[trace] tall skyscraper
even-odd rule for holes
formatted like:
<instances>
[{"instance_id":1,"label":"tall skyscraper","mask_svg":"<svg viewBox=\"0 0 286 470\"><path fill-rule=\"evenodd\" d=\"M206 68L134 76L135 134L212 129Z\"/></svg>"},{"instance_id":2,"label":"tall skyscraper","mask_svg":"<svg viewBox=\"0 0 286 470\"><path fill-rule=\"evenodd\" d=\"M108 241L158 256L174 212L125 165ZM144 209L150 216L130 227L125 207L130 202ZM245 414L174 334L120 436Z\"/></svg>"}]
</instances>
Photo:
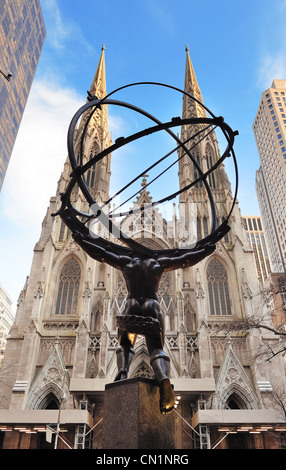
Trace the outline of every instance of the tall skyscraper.
<instances>
[{"instance_id":1,"label":"tall skyscraper","mask_svg":"<svg viewBox=\"0 0 286 470\"><path fill-rule=\"evenodd\" d=\"M271 272L271 268L270 261L267 244L263 227L262 222L262 218L259 216L244 216L242 218L249 242L250 242L254 250L255 262L257 271L257 275L260 280L263 283Z\"/></svg>"},{"instance_id":2,"label":"tall skyscraper","mask_svg":"<svg viewBox=\"0 0 286 470\"><path fill-rule=\"evenodd\" d=\"M286 258L286 80L274 80L271 87L263 92L253 126L253 130L261 163L261 165L256 175L256 189L262 217L269 248L273 270L277 272L284 271L284 267Z\"/></svg>"},{"instance_id":3,"label":"tall skyscraper","mask_svg":"<svg viewBox=\"0 0 286 470\"><path fill-rule=\"evenodd\" d=\"M1 388L0 398L6 396L6 403L1 403L0 418L4 448L42 448L48 445L43 438L43 425L57 422L60 407L66 442L77 448L90 447L100 449L105 385L114 380L117 373L116 349L118 344L116 318L126 298L126 286L121 272L104 263L93 260L76 244L62 220L51 216L62 206L60 196L67 186L71 171L69 160L63 158L64 168L59 180L56 195L51 198L39 240L36 244L29 278L20 294L15 322L10 332L4 359L5 370L10 371ZM175 440L177 448L185 449L219 447L224 448L245 447L250 448L281 447L269 431L276 429L275 437L280 437L278 415L271 402L272 387L285 383L284 364L280 355L274 356L270 367L260 364L255 354L265 344L275 346L280 339L258 330L248 332L231 330L225 335L223 330L231 325L239 326L255 312L265 313L267 307L261 296L252 249L247 240L238 205L236 203L230 222L232 230L218 244L215 252L196 266L164 273L158 290L160 306L165 318L165 350L170 358L171 378L175 394L181 397L175 415ZM123 219L121 227L124 233L141 234L143 223L149 238L141 236L137 240L155 250L175 247L188 232L189 225L177 215L173 218L171 231L159 211L155 210L151 216L141 218L138 214L129 214ZM107 109L103 104L91 118L82 120L75 138L75 149L80 149L78 137L83 126L87 125L83 163L110 144ZM219 167L210 182L220 222L226 217L233 201L230 184L224 167ZM107 155L85 174L87 184L98 200L108 200L111 155ZM198 233L202 235L210 228L210 209L205 188L199 184L182 194L181 202L196 204ZM196 139L195 156L205 172L221 157L213 128L204 140ZM153 373L144 336L139 336L134 346L135 354L129 369L129 377L151 377ZM198 168L180 151L178 156L179 182L181 188L194 179ZM202 96L187 49L185 77L185 91L202 101ZM106 95L104 49L90 91L100 99ZM184 118L203 116L205 111L197 102L184 96L182 113ZM76 186L72 192L72 204L86 213L89 207ZM152 201L144 176L142 190L136 201L136 207ZM182 131L182 140L187 142L191 131L185 126ZM205 134L206 129L199 126L192 132ZM158 225L164 228L158 237ZM226 434L230 429L237 434ZM66 447L61 440L59 446Z\"/></svg>"},{"instance_id":4,"label":"tall skyscraper","mask_svg":"<svg viewBox=\"0 0 286 470\"><path fill-rule=\"evenodd\" d=\"M40 0L2 0L0 6L0 191L2 186L25 107L40 56L44 43L46 35L46 31L40 3Z\"/></svg>"}]
</instances>

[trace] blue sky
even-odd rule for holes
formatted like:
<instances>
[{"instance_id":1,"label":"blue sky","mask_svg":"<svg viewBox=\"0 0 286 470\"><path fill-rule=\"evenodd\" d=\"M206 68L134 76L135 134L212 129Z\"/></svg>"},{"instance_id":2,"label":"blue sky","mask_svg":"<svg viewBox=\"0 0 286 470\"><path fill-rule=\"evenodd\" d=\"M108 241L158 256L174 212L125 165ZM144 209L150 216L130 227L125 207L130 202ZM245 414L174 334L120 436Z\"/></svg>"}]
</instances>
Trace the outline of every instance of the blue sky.
<instances>
[{"instance_id":1,"label":"blue sky","mask_svg":"<svg viewBox=\"0 0 286 470\"><path fill-rule=\"evenodd\" d=\"M189 45L191 58L206 106L217 115L223 115L227 123L240 134L234 145L239 167L239 204L243 215L260 214L255 191L255 173L260 165L252 128L262 91L271 86L273 79L286 79L286 0L232 0L207 0L203 1L191 0L80 0L40 0L48 33L0 197L0 282L12 297L14 305L30 269L34 246L40 236L41 224L51 197L55 194L58 179L67 155L66 136L69 123L76 110L84 103L98 63L103 43L106 47L107 91L129 83L146 80L166 83L180 88L184 87L185 57L185 44ZM152 110L157 117L171 109L171 117L181 112L181 96L169 95L159 101L153 91L144 89L144 93L138 90L121 94L116 98L133 102L147 109L150 101ZM128 129L128 123L117 109L110 112L110 125L114 137Z\"/></svg>"}]
</instances>

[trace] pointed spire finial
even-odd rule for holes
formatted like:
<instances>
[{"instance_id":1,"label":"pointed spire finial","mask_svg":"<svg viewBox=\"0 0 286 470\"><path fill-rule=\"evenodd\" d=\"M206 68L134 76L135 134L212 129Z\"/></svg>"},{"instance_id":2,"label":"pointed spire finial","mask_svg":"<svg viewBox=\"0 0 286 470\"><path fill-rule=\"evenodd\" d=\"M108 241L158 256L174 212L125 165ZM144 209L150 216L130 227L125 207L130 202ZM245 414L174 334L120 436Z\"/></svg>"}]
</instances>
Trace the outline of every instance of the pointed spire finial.
<instances>
[{"instance_id":1,"label":"pointed spire finial","mask_svg":"<svg viewBox=\"0 0 286 470\"><path fill-rule=\"evenodd\" d=\"M199 86L196 77L190 56L189 51L189 47L190 46L186 45L186 61L185 78L184 91L195 97L195 98L201 102L203 102L203 100ZM205 111L197 103L195 106L196 109L192 111L193 115L190 116L190 112L188 100L184 95L184 104L183 109L184 117L197 117L205 116Z\"/></svg>"},{"instance_id":2,"label":"pointed spire finial","mask_svg":"<svg viewBox=\"0 0 286 470\"><path fill-rule=\"evenodd\" d=\"M147 174L142 175L143 177L141 185L143 188L147 185L147 179L146 179L149 175Z\"/></svg>"},{"instance_id":3,"label":"pointed spire finial","mask_svg":"<svg viewBox=\"0 0 286 470\"><path fill-rule=\"evenodd\" d=\"M105 49L105 44L102 44L101 54L97 68L90 90L89 89L90 94L95 96L99 99L100 99L107 95L106 90L105 65L105 57L104 53Z\"/></svg>"}]
</instances>

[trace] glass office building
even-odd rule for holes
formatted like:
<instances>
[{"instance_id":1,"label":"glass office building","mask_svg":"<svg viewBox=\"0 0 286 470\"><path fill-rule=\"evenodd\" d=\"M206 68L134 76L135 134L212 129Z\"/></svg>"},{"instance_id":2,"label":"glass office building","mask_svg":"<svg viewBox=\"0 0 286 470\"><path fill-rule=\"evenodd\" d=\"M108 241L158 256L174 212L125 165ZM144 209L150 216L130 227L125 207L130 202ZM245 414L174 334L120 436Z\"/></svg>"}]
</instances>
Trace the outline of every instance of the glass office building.
<instances>
[{"instance_id":1,"label":"glass office building","mask_svg":"<svg viewBox=\"0 0 286 470\"><path fill-rule=\"evenodd\" d=\"M24 110L46 36L46 31L40 3L40 0L1 0L0 5L0 189L2 188L3 182Z\"/></svg>"}]
</instances>

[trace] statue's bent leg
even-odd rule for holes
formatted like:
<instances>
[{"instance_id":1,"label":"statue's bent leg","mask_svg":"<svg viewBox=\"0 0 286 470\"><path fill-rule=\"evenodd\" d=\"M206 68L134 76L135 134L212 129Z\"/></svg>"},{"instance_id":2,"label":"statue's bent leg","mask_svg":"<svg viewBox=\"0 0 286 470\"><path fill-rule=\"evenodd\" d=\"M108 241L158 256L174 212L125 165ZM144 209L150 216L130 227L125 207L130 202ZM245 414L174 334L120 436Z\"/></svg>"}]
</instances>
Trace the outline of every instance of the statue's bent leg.
<instances>
[{"instance_id":1,"label":"statue's bent leg","mask_svg":"<svg viewBox=\"0 0 286 470\"><path fill-rule=\"evenodd\" d=\"M124 380L122 379L127 379L129 368L132 360L135 353L133 347L136 338L134 334L131 343L128 332L123 330L119 330L119 342L120 346L117 347L116 351L118 372L115 378L115 381Z\"/></svg>"},{"instance_id":2,"label":"statue's bent leg","mask_svg":"<svg viewBox=\"0 0 286 470\"><path fill-rule=\"evenodd\" d=\"M170 371L170 360L167 354L163 351L164 341L164 316L160 309L159 303L153 299L145 302L143 308L144 314L158 319L161 327L161 334L152 334L146 335L146 341L150 357L150 363L154 371L155 377L160 389L160 410L162 414L166 414L170 412L174 409L175 400L173 390L169 379Z\"/></svg>"},{"instance_id":3,"label":"statue's bent leg","mask_svg":"<svg viewBox=\"0 0 286 470\"><path fill-rule=\"evenodd\" d=\"M126 330L119 327L118 330L118 339L119 345L116 351L117 357L117 362L118 372L115 378L115 381L127 379L129 368L132 360L135 353L133 347L135 343L136 339L136 334L131 334ZM127 317L130 315L136 315L140 311L140 307L136 299L128 299L125 304L125 306L122 315Z\"/></svg>"},{"instance_id":4,"label":"statue's bent leg","mask_svg":"<svg viewBox=\"0 0 286 470\"><path fill-rule=\"evenodd\" d=\"M162 414L166 414L171 412L174 408L175 400L174 393L170 381L169 377L170 373L170 359L166 353L161 349L154 349L151 355L150 362L153 368L157 382L158 382L160 391L160 410Z\"/></svg>"}]
</instances>

